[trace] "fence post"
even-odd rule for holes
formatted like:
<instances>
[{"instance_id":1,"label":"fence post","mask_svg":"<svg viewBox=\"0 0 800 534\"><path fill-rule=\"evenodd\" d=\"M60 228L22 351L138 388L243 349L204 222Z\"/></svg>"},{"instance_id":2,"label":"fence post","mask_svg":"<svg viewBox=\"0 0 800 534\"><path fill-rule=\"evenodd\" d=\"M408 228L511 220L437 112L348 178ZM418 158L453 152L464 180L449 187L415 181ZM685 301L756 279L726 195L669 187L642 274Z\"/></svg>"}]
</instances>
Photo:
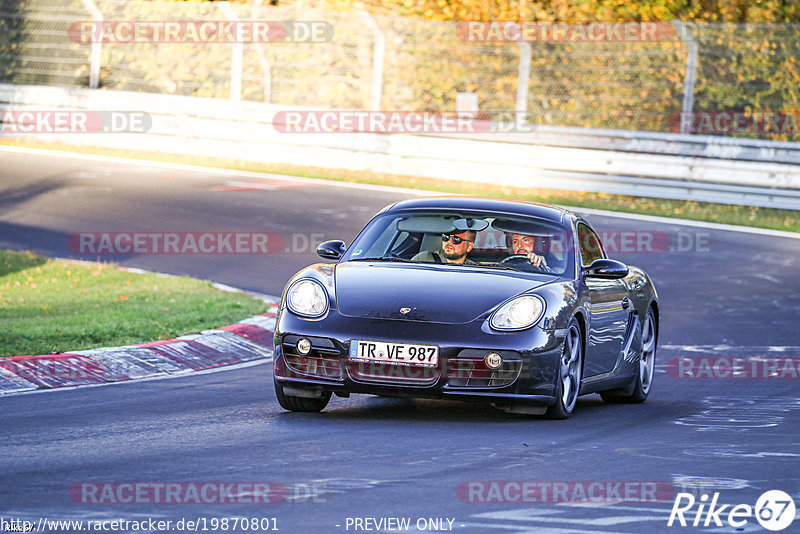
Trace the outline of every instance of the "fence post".
<instances>
[{"instance_id":1,"label":"fence post","mask_svg":"<svg viewBox=\"0 0 800 534\"><path fill-rule=\"evenodd\" d=\"M255 43L254 46L263 74L264 94L264 102L269 104L272 100L272 66L265 53L264 52L263 43ZM254 0L251 10L251 21L257 21L260 19L260 10L263 0Z\"/></svg>"},{"instance_id":2,"label":"fence post","mask_svg":"<svg viewBox=\"0 0 800 534\"><path fill-rule=\"evenodd\" d=\"M532 45L528 42L519 42L520 54L518 73L518 84L516 98L515 120L514 122L516 127L520 127L524 121L527 112L529 84L532 55Z\"/></svg>"},{"instance_id":3,"label":"fence post","mask_svg":"<svg viewBox=\"0 0 800 534\"><path fill-rule=\"evenodd\" d=\"M90 89L97 89L99 85L99 78L101 61L102 37L103 15L93 0L81 0L84 7L91 14L95 26L96 34L92 39L90 57L90 81L89 83Z\"/></svg>"},{"instance_id":4,"label":"fence post","mask_svg":"<svg viewBox=\"0 0 800 534\"><path fill-rule=\"evenodd\" d=\"M687 46L687 58L684 89L684 94L681 118L681 133L686 134L691 133L691 115L693 108L693 102L697 63L698 51L698 46L688 29L686 24L682 21L674 20L672 23Z\"/></svg>"},{"instance_id":5,"label":"fence post","mask_svg":"<svg viewBox=\"0 0 800 534\"><path fill-rule=\"evenodd\" d=\"M241 101L242 83L243 57L243 43L238 40L232 44L230 95L230 101ZM238 22L239 18L231 6L227 1L222 1L218 3L228 20L234 22ZM238 35L238 30L235 34Z\"/></svg>"},{"instance_id":6,"label":"fence post","mask_svg":"<svg viewBox=\"0 0 800 534\"><path fill-rule=\"evenodd\" d=\"M374 38L372 72L370 102L370 110L377 111L381 109L383 74L385 54L385 35L374 19L368 12L363 11L359 13L372 32Z\"/></svg>"}]
</instances>

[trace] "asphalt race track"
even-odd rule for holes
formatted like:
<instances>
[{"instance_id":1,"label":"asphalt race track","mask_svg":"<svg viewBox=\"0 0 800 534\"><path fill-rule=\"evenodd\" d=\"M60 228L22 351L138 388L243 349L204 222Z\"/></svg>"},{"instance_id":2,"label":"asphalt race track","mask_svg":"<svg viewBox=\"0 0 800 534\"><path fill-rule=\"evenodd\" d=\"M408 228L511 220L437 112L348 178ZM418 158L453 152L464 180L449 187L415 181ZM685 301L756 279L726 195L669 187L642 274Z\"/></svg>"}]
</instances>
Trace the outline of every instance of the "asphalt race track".
<instances>
[{"instance_id":1,"label":"asphalt race track","mask_svg":"<svg viewBox=\"0 0 800 534\"><path fill-rule=\"evenodd\" d=\"M281 533L404 532L406 528L387 519L409 519L409 530L487 534L625 532L769 532L752 516L738 529L728 524L728 506L718 527L704 512L692 527L702 496L719 493L717 505L755 504L766 490L784 490L800 505L800 377L780 367L778 378L732 378L718 373L694 380L667 373L667 362L680 356L781 359L796 363L800 357L800 240L628 218L588 215L589 220L614 243L609 255L647 270L660 293L662 319L654 389L645 405L605 405L596 394L581 398L571 419L556 422L506 414L478 405L436 401L409 401L363 396L333 400L322 414L287 414L276 403L268 364L172 379L0 397L0 517L34 522L58 520L200 521L197 531L222 532L225 518L228 532L251 532L255 529L232 528L234 518L254 518ZM249 176L221 170L192 170L2 150L0 154L0 248L31 249L48 256L96 259L98 254L79 254L67 239L76 232L272 232L283 248L273 254L100 254L103 260L176 274L187 274L277 296L293 272L317 260L314 244L337 237L349 242L377 209L410 195L396 190L339 186L278 176ZM92 487L120 488L123 483L200 485L210 481L240 484L237 504L118 502L93 502ZM678 491L695 495L698 503L686 513L687 527L666 525ZM248 504L246 488L270 483L272 503ZM655 250L624 244L623 235L657 235ZM591 502L576 502L592 483L601 496ZM521 487L539 488L529 495L548 502L523 502ZM630 491L657 489L655 499L623 494ZM800 532L800 518L784 531Z\"/></svg>"}]
</instances>

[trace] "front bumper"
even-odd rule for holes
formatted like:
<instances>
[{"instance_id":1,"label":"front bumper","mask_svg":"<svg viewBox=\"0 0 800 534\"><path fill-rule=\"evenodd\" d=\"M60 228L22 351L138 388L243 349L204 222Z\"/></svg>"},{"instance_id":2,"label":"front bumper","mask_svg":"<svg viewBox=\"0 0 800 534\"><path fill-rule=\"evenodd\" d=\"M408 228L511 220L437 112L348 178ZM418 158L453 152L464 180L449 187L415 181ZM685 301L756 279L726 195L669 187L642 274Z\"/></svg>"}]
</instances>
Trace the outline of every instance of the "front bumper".
<instances>
[{"instance_id":1,"label":"front bumper","mask_svg":"<svg viewBox=\"0 0 800 534\"><path fill-rule=\"evenodd\" d=\"M333 309L323 319L315 320L302 319L284 310L279 315L275 334L274 373L275 381L297 393L305 389L316 391L331 391L340 395L359 393L389 396L429 398L448 398L472 401L490 402L499 406L522 405L548 406L555 402L556 383L564 334L558 331L545 331L538 327L519 332L496 332L486 328L483 320L457 325L388 319L346 318ZM430 344L439 346L439 363L434 367L406 366L353 361L349 359L350 345L355 338L400 343ZM487 352L498 352L503 358L503 364L494 372L482 363ZM306 355L300 355L295 345L301 337L311 340L311 351Z\"/></svg>"}]
</instances>

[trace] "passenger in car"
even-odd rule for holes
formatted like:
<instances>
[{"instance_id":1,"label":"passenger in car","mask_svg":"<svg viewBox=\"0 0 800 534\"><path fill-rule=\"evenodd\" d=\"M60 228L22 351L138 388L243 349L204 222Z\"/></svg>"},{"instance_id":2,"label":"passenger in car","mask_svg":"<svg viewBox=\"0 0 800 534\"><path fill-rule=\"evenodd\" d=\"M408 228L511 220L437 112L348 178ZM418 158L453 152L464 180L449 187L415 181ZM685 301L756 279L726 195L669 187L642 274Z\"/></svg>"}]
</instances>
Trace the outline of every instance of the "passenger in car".
<instances>
[{"instance_id":1,"label":"passenger in car","mask_svg":"<svg viewBox=\"0 0 800 534\"><path fill-rule=\"evenodd\" d=\"M413 261L437 263L450 263L472 265L477 263L466 258L467 254L473 249L476 236L476 232L471 230L466 230L442 234L442 249L437 251L423 251L419 253L412 258Z\"/></svg>"}]
</instances>

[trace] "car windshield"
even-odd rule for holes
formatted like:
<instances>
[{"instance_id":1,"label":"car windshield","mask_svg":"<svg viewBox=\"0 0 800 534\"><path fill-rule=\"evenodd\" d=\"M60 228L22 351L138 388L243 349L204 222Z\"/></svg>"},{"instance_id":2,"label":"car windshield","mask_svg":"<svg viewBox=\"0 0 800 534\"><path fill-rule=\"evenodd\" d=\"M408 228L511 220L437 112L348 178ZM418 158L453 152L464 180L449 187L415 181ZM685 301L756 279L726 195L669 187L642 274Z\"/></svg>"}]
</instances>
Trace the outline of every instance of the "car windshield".
<instances>
[{"instance_id":1,"label":"car windshield","mask_svg":"<svg viewBox=\"0 0 800 534\"><path fill-rule=\"evenodd\" d=\"M569 226L540 218L481 212L406 212L387 212L372 220L347 250L342 261L381 261L457 265L550 274L560 276L572 271L574 259L569 246L571 232Z\"/></svg>"}]
</instances>

